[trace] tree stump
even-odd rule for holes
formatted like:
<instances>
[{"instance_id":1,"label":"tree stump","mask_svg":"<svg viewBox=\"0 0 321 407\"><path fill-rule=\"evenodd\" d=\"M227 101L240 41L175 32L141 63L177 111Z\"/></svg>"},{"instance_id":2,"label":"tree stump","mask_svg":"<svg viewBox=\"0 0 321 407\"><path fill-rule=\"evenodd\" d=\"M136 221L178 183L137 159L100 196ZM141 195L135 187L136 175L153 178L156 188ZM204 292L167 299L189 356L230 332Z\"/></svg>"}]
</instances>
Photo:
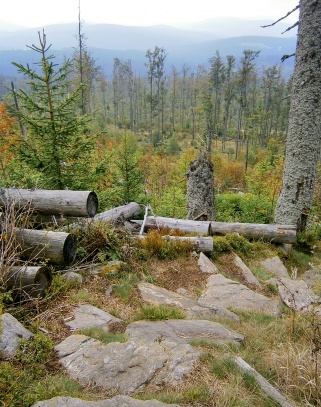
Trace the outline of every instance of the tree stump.
<instances>
[{"instance_id":1,"label":"tree stump","mask_svg":"<svg viewBox=\"0 0 321 407\"><path fill-rule=\"evenodd\" d=\"M197 160L190 163L188 172L187 173L188 183L187 187L188 209L187 219L207 221L208 220L215 220L214 184L214 167L208 158L206 154L202 152Z\"/></svg>"}]
</instances>

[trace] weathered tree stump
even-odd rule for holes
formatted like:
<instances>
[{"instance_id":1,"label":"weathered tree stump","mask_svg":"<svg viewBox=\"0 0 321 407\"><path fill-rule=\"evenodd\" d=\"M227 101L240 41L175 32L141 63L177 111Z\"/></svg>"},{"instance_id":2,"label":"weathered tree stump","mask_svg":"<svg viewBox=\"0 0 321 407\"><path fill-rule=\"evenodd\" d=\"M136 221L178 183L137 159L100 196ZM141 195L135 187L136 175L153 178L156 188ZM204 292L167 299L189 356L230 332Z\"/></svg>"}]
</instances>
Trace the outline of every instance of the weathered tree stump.
<instances>
[{"instance_id":1,"label":"weathered tree stump","mask_svg":"<svg viewBox=\"0 0 321 407\"><path fill-rule=\"evenodd\" d=\"M45 215L61 215L77 217L94 217L97 212L98 206L98 198L95 192L89 191L52 190L7 189L2 189L0 192L0 206L5 206L12 202L16 209L23 210L23 209L30 210L34 213Z\"/></svg>"},{"instance_id":2,"label":"weathered tree stump","mask_svg":"<svg viewBox=\"0 0 321 407\"><path fill-rule=\"evenodd\" d=\"M188 178L187 189L188 211L187 218L189 219L206 221L215 219L214 187L214 167L205 153L201 153L198 159L190 163L188 172L187 173L187 180Z\"/></svg>"}]
</instances>

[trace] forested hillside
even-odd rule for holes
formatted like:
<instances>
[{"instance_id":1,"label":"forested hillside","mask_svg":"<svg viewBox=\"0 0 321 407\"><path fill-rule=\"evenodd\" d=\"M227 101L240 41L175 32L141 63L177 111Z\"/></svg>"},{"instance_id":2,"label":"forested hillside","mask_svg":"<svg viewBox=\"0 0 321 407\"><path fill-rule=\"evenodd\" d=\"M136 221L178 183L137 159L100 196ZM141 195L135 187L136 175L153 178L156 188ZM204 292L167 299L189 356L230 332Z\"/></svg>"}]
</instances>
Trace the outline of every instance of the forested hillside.
<instances>
[{"instance_id":1,"label":"forested hillside","mask_svg":"<svg viewBox=\"0 0 321 407\"><path fill-rule=\"evenodd\" d=\"M55 52L45 29L12 64L15 76L0 75L2 86L0 104L0 399L5 407L78 406L185 406L320 406L321 224L321 171L318 143L312 144L319 128L315 107L319 102L318 82L320 48L315 40L307 52L301 47L293 77L285 73L281 63L270 63L269 54L257 37L243 37L237 53L228 53L214 40L205 45L213 48L209 59L192 64L179 59L176 64L167 47L159 43L139 52L140 69L128 55L108 54L111 70L108 75L91 47L79 15L77 45L70 53ZM281 190L289 190L295 197L291 203L305 222L284 222L282 212L277 223L274 215ZM201 213L191 211L191 178L200 161L207 165L207 177L194 178L194 185L204 187L211 199L208 210L205 194L200 197ZM291 138L295 148L291 168L301 169L291 185L282 183L286 152ZM309 17L302 25L316 36L321 7L315 15L308 0L301 0ZM13 335L16 347L8 350L6 335ZM35 275L34 267L44 273L41 281L30 281ZM314 160L300 159L301 153L312 150ZM232 233L218 231L223 222L232 226ZM197 43L192 51L201 56L204 43ZM295 110L302 100L309 108ZM305 202L305 187L313 197ZM310 61L308 74L301 61ZM227 38L220 45L235 41Z\"/></svg>"}]
</instances>

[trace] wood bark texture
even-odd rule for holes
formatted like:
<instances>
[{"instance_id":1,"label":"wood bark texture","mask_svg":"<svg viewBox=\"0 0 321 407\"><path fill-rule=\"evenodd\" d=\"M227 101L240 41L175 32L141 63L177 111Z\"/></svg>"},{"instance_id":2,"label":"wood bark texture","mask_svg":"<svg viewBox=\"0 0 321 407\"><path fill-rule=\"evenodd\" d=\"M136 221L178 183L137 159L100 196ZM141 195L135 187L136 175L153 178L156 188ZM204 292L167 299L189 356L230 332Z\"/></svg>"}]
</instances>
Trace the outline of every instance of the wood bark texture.
<instances>
[{"instance_id":1,"label":"wood bark texture","mask_svg":"<svg viewBox=\"0 0 321 407\"><path fill-rule=\"evenodd\" d=\"M260 224L234 223L216 222L211 222L211 230L213 235L223 235L231 233L237 233L245 237L258 239L262 238L278 243L287 243L291 244L296 242L297 238L297 231L295 225Z\"/></svg>"},{"instance_id":2,"label":"wood bark texture","mask_svg":"<svg viewBox=\"0 0 321 407\"><path fill-rule=\"evenodd\" d=\"M214 187L214 167L207 157L205 153L201 153L198 159L190 163L188 172L187 173L187 189L188 211L187 218L193 220L200 220L204 221L209 220L215 220Z\"/></svg>"},{"instance_id":3,"label":"wood bark texture","mask_svg":"<svg viewBox=\"0 0 321 407\"><path fill-rule=\"evenodd\" d=\"M147 230L151 228L162 228L167 227L171 229L178 229L186 233L195 233L200 234L211 235L211 222L207 221L197 221L171 218L161 217L147 216L145 220L145 227ZM143 221L139 220L132 220L132 222L142 225Z\"/></svg>"},{"instance_id":4,"label":"wood bark texture","mask_svg":"<svg viewBox=\"0 0 321 407\"><path fill-rule=\"evenodd\" d=\"M110 222L110 223L114 222L119 218L121 217L127 219L131 217L140 212L141 208L140 205L134 202L132 202L125 205L117 207L101 213L95 215L94 220L105 222Z\"/></svg>"},{"instance_id":5,"label":"wood bark texture","mask_svg":"<svg viewBox=\"0 0 321 407\"><path fill-rule=\"evenodd\" d=\"M96 193L91 191L50 190L7 189L2 189L0 192L0 206L5 206L9 203L13 203L15 208L21 210L30 210L37 213L45 215L61 215L77 217L93 217L96 215L98 207L98 199Z\"/></svg>"},{"instance_id":6,"label":"wood bark texture","mask_svg":"<svg viewBox=\"0 0 321 407\"><path fill-rule=\"evenodd\" d=\"M286 149L286 154L282 189L277 203L274 222L282 224L297 224L299 232L305 230L312 205L315 185L316 167L320 152L321 112L321 22L321 1L300 0L300 7L299 24L293 80Z\"/></svg>"},{"instance_id":7,"label":"wood bark texture","mask_svg":"<svg viewBox=\"0 0 321 407\"><path fill-rule=\"evenodd\" d=\"M6 284L8 289L14 290L17 295L26 294L32 297L44 297L46 290L50 287L52 280L52 275L50 270L48 267L32 266L24 266L22 267L16 266L11 268L6 278Z\"/></svg>"},{"instance_id":8,"label":"wood bark texture","mask_svg":"<svg viewBox=\"0 0 321 407\"><path fill-rule=\"evenodd\" d=\"M76 255L77 245L76 237L70 233L25 229L21 229L15 228L14 232L18 242L20 244L22 251L21 256L30 259L42 259L46 260L50 263L60 265L70 265L74 260Z\"/></svg>"}]
</instances>

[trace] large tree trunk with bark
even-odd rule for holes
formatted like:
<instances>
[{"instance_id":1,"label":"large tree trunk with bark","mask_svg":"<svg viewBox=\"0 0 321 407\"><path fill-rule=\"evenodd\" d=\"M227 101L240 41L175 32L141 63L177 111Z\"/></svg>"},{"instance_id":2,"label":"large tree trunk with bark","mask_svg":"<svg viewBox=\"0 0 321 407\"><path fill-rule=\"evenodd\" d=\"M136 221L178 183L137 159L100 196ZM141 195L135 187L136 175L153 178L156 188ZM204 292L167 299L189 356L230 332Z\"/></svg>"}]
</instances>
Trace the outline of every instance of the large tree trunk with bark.
<instances>
[{"instance_id":1,"label":"large tree trunk with bark","mask_svg":"<svg viewBox=\"0 0 321 407\"><path fill-rule=\"evenodd\" d=\"M312 207L315 183L316 167L320 152L321 134L320 118L321 114L320 96L321 92L321 1L300 0L300 8L299 25L295 64L287 140L286 145L286 153L283 183L275 212L275 222L282 224L296 224L301 232L305 230L308 217Z\"/></svg>"},{"instance_id":2,"label":"large tree trunk with bark","mask_svg":"<svg viewBox=\"0 0 321 407\"><path fill-rule=\"evenodd\" d=\"M96 193L91 191L50 190L7 189L2 189L0 192L0 206L6 207L9 203L13 203L16 209L30 211L44 215L62 215L76 217L94 217L97 212L98 206L98 199Z\"/></svg>"},{"instance_id":3,"label":"large tree trunk with bark","mask_svg":"<svg viewBox=\"0 0 321 407\"><path fill-rule=\"evenodd\" d=\"M15 228L14 233L21 248L21 256L32 260L37 259L41 259L49 261L49 263L60 265L70 265L74 260L76 255L77 245L76 237L70 233L25 229L21 229Z\"/></svg>"},{"instance_id":4,"label":"large tree trunk with bark","mask_svg":"<svg viewBox=\"0 0 321 407\"><path fill-rule=\"evenodd\" d=\"M188 209L187 219L206 221L215 219L214 190L214 167L205 153L201 153L198 159L190 163L189 169L187 173L188 181L187 189Z\"/></svg>"}]
</instances>

